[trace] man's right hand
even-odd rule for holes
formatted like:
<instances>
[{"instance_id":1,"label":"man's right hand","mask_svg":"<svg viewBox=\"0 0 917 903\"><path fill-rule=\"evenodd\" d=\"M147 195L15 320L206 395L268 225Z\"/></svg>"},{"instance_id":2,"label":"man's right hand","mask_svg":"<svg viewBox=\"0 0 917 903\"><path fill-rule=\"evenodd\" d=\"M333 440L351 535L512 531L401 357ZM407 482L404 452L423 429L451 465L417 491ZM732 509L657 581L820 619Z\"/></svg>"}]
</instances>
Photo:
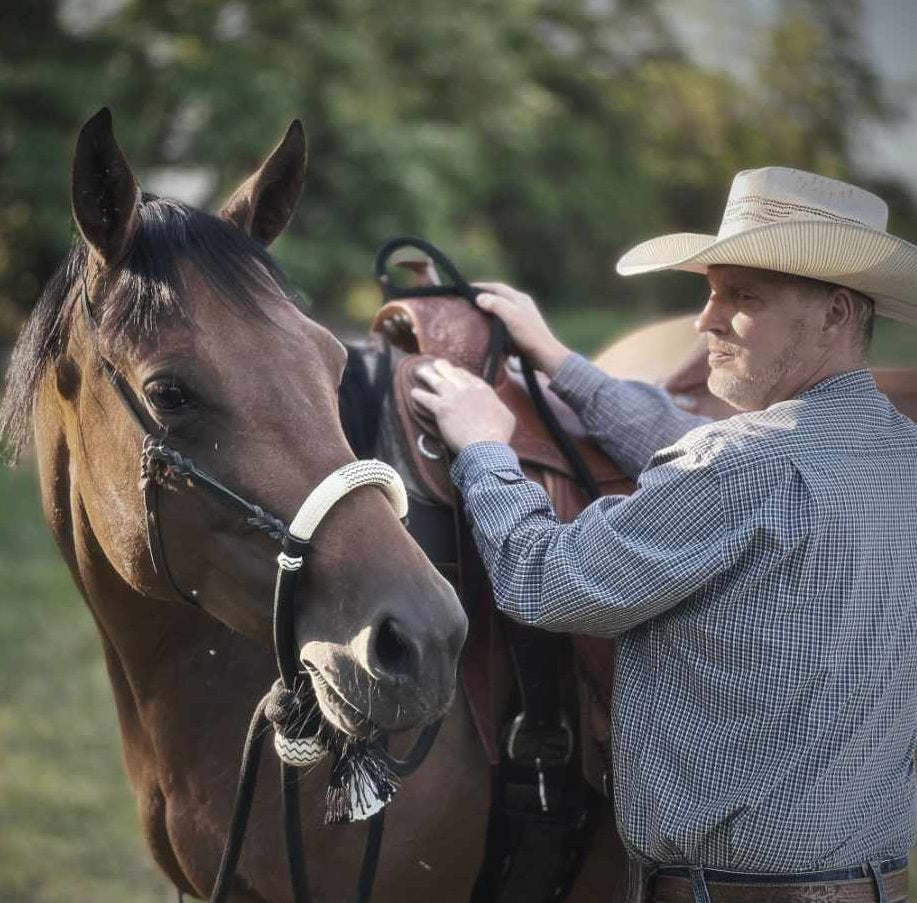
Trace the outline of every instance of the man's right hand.
<instances>
[{"instance_id":1,"label":"man's right hand","mask_svg":"<svg viewBox=\"0 0 917 903\"><path fill-rule=\"evenodd\" d=\"M504 323L513 342L520 353L527 357L535 368L545 373L549 378L553 378L563 362L571 351L553 335L532 298L502 283L481 282L474 285L484 290L476 299L478 306L486 312L495 315Z\"/></svg>"}]
</instances>

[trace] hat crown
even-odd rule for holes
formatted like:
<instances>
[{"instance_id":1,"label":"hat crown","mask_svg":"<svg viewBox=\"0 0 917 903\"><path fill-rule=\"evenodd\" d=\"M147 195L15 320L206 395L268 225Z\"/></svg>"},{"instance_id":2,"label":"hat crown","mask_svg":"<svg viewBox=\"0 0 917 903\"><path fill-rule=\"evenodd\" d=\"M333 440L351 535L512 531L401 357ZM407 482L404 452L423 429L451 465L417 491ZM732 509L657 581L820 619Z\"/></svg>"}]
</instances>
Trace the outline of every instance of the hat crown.
<instances>
[{"instance_id":1,"label":"hat crown","mask_svg":"<svg viewBox=\"0 0 917 903\"><path fill-rule=\"evenodd\" d=\"M857 225L884 232L887 228L888 206L878 196L850 184L804 171L780 167L766 167L737 173L733 181L717 238L722 239L767 224L790 220L815 221Z\"/></svg>"}]
</instances>

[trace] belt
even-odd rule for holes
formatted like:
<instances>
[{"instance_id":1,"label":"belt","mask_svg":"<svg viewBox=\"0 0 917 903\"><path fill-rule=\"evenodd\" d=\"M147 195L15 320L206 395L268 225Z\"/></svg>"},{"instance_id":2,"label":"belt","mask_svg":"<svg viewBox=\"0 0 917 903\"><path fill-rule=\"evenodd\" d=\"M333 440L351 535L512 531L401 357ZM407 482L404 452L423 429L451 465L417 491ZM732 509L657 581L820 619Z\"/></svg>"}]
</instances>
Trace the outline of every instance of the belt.
<instances>
[{"instance_id":1,"label":"belt","mask_svg":"<svg viewBox=\"0 0 917 903\"><path fill-rule=\"evenodd\" d=\"M878 903L879 897L876 879L867 866L848 869L793 874L784 876L759 873L726 872L714 869L704 869L703 874L710 903ZM649 899L655 903L695 903L697 898L690 870L684 867L661 866L653 874ZM876 865L884 885L883 903L905 903L908 899L908 880L907 861L906 857L886 861Z\"/></svg>"}]
</instances>

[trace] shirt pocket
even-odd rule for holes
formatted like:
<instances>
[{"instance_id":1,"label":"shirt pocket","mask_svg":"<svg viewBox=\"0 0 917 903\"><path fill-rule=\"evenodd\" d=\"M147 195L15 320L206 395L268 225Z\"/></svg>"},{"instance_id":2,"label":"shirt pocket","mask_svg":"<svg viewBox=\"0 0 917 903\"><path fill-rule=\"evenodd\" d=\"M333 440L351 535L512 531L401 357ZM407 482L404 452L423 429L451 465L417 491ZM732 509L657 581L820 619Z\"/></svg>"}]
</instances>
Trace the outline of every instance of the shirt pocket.
<instances>
[{"instance_id":1,"label":"shirt pocket","mask_svg":"<svg viewBox=\"0 0 917 903\"><path fill-rule=\"evenodd\" d=\"M491 471L492 474L503 483L510 484L525 482L526 478L523 474L511 468L499 468Z\"/></svg>"}]
</instances>

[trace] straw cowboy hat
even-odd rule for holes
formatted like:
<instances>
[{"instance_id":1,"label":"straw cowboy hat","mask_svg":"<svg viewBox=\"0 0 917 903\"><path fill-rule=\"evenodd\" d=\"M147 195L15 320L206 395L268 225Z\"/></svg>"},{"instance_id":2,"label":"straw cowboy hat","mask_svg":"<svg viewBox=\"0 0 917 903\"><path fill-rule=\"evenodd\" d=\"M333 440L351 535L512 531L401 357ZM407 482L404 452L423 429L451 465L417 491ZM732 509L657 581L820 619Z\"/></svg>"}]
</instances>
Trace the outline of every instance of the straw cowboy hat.
<instances>
[{"instance_id":1,"label":"straw cowboy hat","mask_svg":"<svg viewBox=\"0 0 917 903\"><path fill-rule=\"evenodd\" d=\"M849 287L875 300L876 313L917 325L917 246L886 233L888 206L876 195L846 183L799 170L779 167L742 171L734 178L718 234L676 233L648 240L628 251L617 263L617 271L624 276L670 269L704 273L709 265L726 264L784 272Z\"/></svg>"}]
</instances>

